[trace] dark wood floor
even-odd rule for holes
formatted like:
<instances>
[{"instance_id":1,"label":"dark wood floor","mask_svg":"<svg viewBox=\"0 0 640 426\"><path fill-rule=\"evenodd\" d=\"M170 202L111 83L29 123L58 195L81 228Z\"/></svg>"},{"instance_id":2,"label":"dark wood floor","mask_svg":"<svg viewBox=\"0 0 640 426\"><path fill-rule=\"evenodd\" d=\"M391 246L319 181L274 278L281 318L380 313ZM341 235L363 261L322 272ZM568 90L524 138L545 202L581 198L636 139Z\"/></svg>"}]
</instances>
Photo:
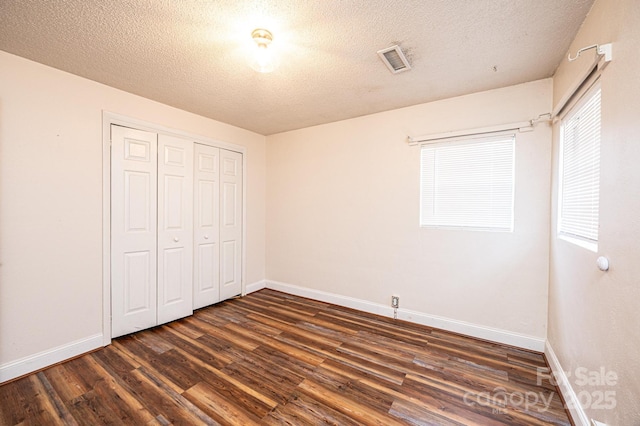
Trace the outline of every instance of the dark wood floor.
<instances>
[{"instance_id":1,"label":"dark wood floor","mask_svg":"<svg viewBox=\"0 0 640 426\"><path fill-rule=\"evenodd\" d=\"M30 424L118 424L174 424L401 425L519 425L570 424L557 391L547 380L537 385L539 374L549 372L542 355L272 291L263 291L197 311L193 316L159 327L116 339L108 347L0 386L0 425Z\"/></svg>"}]
</instances>

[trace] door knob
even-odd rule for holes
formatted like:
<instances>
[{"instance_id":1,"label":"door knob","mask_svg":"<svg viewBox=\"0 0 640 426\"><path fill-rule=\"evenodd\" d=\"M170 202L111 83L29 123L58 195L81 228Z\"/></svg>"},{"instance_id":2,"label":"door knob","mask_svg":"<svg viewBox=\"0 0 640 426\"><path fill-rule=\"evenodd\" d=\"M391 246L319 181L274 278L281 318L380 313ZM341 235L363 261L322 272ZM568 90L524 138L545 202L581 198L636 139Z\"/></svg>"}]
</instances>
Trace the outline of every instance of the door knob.
<instances>
[{"instance_id":1,"label":"door knob","mask_svg":"<svg viewBox=\"0 0 640 426\"><path fill-rule=\"evenodd\" d=\"M174 239L174 242L179 242L179 238L178 237L174 237L173 241Z\"/></svg>"},{"instance_id":2,"label":"door knob","mask_svg":"<svg viewBox=\"0 0 640 426\"><path fill-rule=\"evenodd\" d=\"M208 239L210 237L208 235L204 235L204 239Z\"/></svg>"}]
</instances>

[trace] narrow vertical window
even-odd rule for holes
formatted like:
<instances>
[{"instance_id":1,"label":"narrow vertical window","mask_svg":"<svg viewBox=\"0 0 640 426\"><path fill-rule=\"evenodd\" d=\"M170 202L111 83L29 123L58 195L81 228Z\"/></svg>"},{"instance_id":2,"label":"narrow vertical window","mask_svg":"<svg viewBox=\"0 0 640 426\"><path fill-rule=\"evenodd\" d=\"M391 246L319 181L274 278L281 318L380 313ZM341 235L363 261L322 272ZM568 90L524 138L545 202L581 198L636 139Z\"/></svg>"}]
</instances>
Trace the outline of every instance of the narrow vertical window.
<instances>
[{"instance_id":1,"label":"narrow vertical window","mask_svg":"<svg viewBox=\"0 0 640 426\"><path fill-rule=\"evenodd\" d=\"M560 181L559 196L558 234L565 239L592 250L597 251L599 219L600 138L601 134L601 87L597 84L590 89L579 103L562 119L559 170Z\"/></svg>"}]
</instances>

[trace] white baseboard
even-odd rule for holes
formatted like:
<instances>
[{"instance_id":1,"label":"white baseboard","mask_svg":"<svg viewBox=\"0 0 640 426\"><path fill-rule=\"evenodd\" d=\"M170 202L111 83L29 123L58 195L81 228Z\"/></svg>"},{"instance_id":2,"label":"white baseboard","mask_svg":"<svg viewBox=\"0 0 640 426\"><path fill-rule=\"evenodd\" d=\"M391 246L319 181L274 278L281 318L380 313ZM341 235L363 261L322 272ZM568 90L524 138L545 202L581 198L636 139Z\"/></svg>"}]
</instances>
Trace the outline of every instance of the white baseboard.
<instances>
[{"instance_id":1,"label":"white baseboard","mask_svg":"<svg viewBox=\"0 0 640 426\"><path fill-rule=\"evenodd\" d=\"M546 341L544 353L553 373L559 389L572 418L576 426L591 426L588 417L581 405L577 396L572 387L570 382L555 353L549 341Z\"/></svg>"},{"instance_id":2,"label":"white baseboard","mask_svg":"<svg viewBox=\"0 0 640 426\"><path fill-rule=\"evenodd\" d=\"M346 307L367 312L385 316L393 316L393 309L389 307L371 302L346 296L298 286L275 281L267 280L266 285L267 288L302 297Z\"/></svg>"},{"instance_id":3,"label":"white baseboard","mask_svg":"<svg viewBox=\"0 0 640 426\"><path fill-rule=\"evenodd\" d=\"M398 318L403 320L470 336L481 339L513 346L520 348L541 352L545 351L544 350L545 339L501 329L481 325L439 316L403 309L398 309Z\"/></svg>"},{"instance_id":4,"label":"white baseboard","mask_svg":"<svg viewBox=\"0 0 640 426\"><path fill-rule=\"evenodd\" d=\"M103 346L103 334L95 334L95 335L32 355L0 366L0 383L16 378L52 365L57 363L93 350Z\"/></svg>"},{"instance_id":5,"label":"white baseboard","mask_svg":"<svg viewBox=\"0 0 640 426\"><path fill-rule=\"evenodd\" d=\"M264 288L266 288L266 280L262 280L249 284L247 284L245 290L245 295L260 290Z\"/></svg>"},{"instance_id":6,"label":"white baseboard","mask_svg":"<svg viewBox=\"0 0 640 426\"><path fill-rule=\"evenodd\" d=\"M543 352L545 348L545 339L480 325L405 309L398 309L398 318L406 321L441 329L499 343L506 344L526 349ZM393 317L393 309L388 306L350 297L270 280L266 280L266 288L276 290L295 295L359 310L388 317Z\"/></svg>"}]
</instances>

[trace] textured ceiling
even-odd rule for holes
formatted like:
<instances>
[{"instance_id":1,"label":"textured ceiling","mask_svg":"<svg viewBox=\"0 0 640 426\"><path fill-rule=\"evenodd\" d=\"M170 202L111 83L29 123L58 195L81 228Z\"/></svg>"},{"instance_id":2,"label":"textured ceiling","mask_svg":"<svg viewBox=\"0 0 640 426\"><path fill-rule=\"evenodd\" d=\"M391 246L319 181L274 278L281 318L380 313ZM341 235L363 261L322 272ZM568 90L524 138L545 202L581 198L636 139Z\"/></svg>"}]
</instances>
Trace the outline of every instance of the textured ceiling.
<instances>
[{"instance_id":1,"label":"textured ceiling","mask_svg":"<svg viewBox=\"0 0 640 426\"><path fill-rule=\"evenodd\" d=\"M266 135L552 76L594 0L222 0L218 1L192 0L1 0L0 5L0 49L69 72L176 107ZM280 64L271 74L258 74L247 65L252 48L251 31L262 26L274 32L273 50ZM376 51L399 42L412 62L412 71L392 75L378 58Z\"/></svg>"}]
</instances>

